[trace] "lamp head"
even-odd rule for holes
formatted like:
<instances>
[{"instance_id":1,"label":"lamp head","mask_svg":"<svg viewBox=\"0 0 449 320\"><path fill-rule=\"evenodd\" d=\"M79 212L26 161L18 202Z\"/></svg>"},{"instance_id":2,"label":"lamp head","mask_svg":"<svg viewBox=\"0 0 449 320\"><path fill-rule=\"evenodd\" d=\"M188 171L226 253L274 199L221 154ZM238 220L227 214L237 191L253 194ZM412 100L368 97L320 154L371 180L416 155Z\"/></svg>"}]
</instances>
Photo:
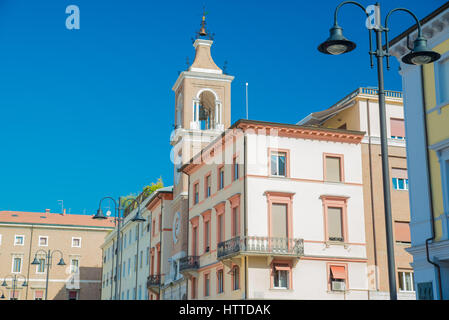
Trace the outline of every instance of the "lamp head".
<instances>
[{"instance_id":1,"label":"lamp head","mask_svg":"<svg viewBox=\"0 0 449 320\"><path fill-rule=\"evenodd\" d=\"M27 287L28 285L27 281L26 282L26 279L22 285L23 287Z\"/></svg>"},{"instance_id":2,"label":"lamp head","mask_svg":"<svg viewBox=\"0 0 449 320\"><path fill-rule=\"evenodd\" d=\"M140 211L139 209L137 213L136 213L135 217L133 217L131 221L134 222L144 222L147 220L141 216Z\"/></svg>"},{"instance_id":3,"label":"lamp head","mask_svg":"<svg viewBox=\"0 0 449 320\"><path fill-rule=\"evenodd\" d=\"M102 220L107 219L107 218L104 214L101 208L100 207L97 211L96 215L92 218L95 219Z\"/></svg>"},{"instance_id":4,"label":"lamp head","mask_svg":"<svg viewBox=\"0 0 449 320\"><path fill-rule=\"evenodd\" d=\"M330 30L330 37L326 41L319 45L318 50L323 53L328 54L337 55L349 52L355 49L356 45L354 42L350 41L344 37L342 31L343 29L337 25L334 25Z\"/></svg>"},{"instance_id":5,"label":"lamp head","mask_svg":"<svg viewBox=\"0 0 449 320\"><path fill-rule=\"evenodd\" d=\"M61 258L57 265L62 266L66 265L66 264L63 259L64 258Z\"/></svg>"},{"instance_id":6,"label":"lamp head","mask_svg":"<svg viewBox=\"0 0 449 320\"><path fill-rule=\"evenodd\" d=\"M36 256L35 256L33 261L32 261L31 265L40 265L40 261L38 260Z\"/></svg>"},{"instance_id":7,"label":"lamp head","mask_svg":"<svg viewBox=\"0 0 449 320\"><path fill-rule=\"evenodd\" d=\"M438 60L441 56L439 53L429 50L427 46L427 40L422 37L418 37L414 42L413 50L402 58L402 61L407 64L418 65L422 65L426 64L431 63Z\"/></svg>"},{"instance_id":8,"label":"lamp head","mask_svg":"<svg viewBox=\"0 0 449 320\"><path fill-rule=\"evenodd\" d=\"M5 278L1 286L6 287L7 285L6 280Z\"/></svg>"},{"instance_id":9,"label":"lamp head","mask_svg":"<svg viewBox=\"0 0 449 320\"><path fill-rule=\"evenodd\" d=\"M5 297L3 293L2 294L0 297L0 299L5 299Z\"/></svg>"}]
</instances>

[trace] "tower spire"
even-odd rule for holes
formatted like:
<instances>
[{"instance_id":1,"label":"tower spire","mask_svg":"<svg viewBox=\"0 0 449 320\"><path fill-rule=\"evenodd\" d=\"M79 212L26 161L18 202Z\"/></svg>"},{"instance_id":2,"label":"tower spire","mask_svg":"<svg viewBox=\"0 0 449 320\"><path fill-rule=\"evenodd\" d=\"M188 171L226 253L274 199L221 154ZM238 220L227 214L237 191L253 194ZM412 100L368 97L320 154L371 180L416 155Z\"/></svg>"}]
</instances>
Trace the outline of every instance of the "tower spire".
<instances>
[{"instance_id":1,"label":"tower spire","mask_svg":"<svg viewBox=\"0 0 449 320\"><path fill-rule=\"evenodd\" d=\"M203 6L203 11L202 20L200 26L201 26L199 31L196 32L196 36L195 39L202 39L213 40L214 34L207 31L206 26L206 15L208 14L205 10L205 6Z\"/></svg>"}]
</instances>

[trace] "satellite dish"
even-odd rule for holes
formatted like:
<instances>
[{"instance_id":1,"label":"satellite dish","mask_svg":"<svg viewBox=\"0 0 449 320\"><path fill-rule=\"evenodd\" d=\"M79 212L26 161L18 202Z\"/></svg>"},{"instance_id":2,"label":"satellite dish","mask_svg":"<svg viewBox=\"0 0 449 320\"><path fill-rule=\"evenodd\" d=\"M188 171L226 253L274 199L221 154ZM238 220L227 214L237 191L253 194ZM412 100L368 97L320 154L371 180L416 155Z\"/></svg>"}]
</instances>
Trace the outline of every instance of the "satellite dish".
<instances>
[{"instance_id":1,"label":"satellite dish","mask_svg":"<svg viewBox=\"0 0 449 320\"><path fill-rule=\"evenodd\" d=\"M106 213L106 214L108 217L111 216L111 212L109 209Z\"/></svg>"}]
</instances>

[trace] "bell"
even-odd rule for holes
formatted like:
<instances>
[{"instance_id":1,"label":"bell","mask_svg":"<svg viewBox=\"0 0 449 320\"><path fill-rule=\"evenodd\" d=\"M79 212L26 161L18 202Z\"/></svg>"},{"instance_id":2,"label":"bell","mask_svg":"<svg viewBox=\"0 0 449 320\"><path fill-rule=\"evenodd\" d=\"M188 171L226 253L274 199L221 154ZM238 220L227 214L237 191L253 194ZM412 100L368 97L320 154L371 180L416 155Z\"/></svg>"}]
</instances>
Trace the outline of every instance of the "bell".
<instances>
[{"instance_id":1,"label":"bell","mask_svg":"<svg viewBox=\"0 0 449 320\"><path fill-rule=\"evenodd\" d=\"M199 111L199 120L202 121L203 121L207 120L209 115L207 110L206 110L202 105Z\"/></svg>"},{"instance_id":2,"label":"bell","mask_svg":"<svg viewBox=\"0 0 449 320\"><path fill-rule=\"evenodd\" d=\"M199 32L199 35L202 36L206 36L207 34L207 32L204 26L202 26Z\"/></svg>"}]
</instances>

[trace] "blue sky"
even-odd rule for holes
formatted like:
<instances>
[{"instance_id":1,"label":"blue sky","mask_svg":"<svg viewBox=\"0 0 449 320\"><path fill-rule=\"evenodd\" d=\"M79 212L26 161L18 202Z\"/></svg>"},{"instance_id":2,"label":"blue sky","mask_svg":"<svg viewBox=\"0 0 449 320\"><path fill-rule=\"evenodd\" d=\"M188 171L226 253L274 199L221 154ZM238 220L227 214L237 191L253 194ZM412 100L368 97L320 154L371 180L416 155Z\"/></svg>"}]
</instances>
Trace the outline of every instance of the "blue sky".
<instances>
[{"instance_id":1,"label":"blue sky","mask_svg":"<svg viewBox=\"0 0 449 320\"><path fill-rule=\"evenodd\" d=\"M340 1L272 1L250 0L208 1L40 0L0 0L0 210L42 211L49 207L53 212L61 211L57 200L64 200L64 206L72 213L94 213L101 197L137 193L161 175L166 186L172 184L172 165L169 159L170 147L169 138L174 120L174 95L171 90L179 71L185 70L187 56L192 63L194 55L191 39L199 28L203 4L208 8L208 28L215 34L212 56L219 67L228 60L228 72L236 77L232 87L232 122L245 117L245 82L249 82L250 119L294 123L314 111L328 107L359 86L377 86L376 71L369 68L367 32L362 12L356 7L344 6L338 19L346 36L359 44L353 53L336 57L321 55L316 48L328 35L334 9ZM420 19L442 5L445 1L385 0L381 2L383 15L392 8L402 6L411 9ZM414 23L405 13L398 13L390 19L391 37L400 33ZM80 30L69 30L65 28L66 7L73 4L80 8ZM394 60L391 71L386 73L386 89L401 90L401 80ZM365 6L374 3L362 1Z\"/></svg>"}]
</instances>

